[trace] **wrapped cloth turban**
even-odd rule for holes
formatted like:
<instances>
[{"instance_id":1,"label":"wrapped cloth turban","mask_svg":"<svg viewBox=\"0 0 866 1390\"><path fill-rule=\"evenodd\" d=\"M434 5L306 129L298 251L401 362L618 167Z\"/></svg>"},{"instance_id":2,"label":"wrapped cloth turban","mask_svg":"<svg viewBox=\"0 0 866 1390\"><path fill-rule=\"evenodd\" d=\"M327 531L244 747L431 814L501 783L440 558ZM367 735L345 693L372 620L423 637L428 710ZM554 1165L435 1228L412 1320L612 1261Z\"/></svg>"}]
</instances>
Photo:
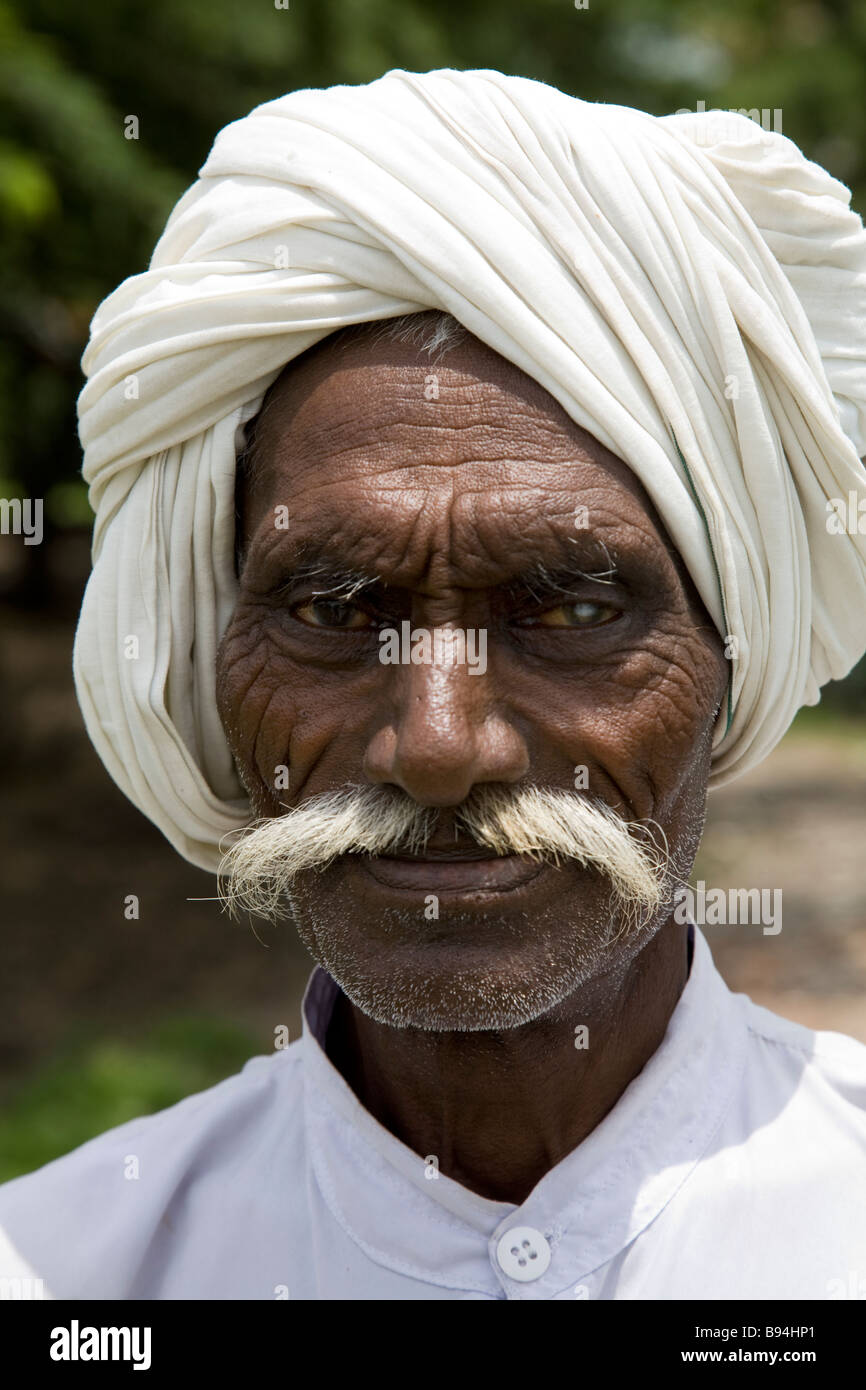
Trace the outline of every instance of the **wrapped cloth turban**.
<instances>
[{"instance_id":1,"label":"wrapped cloth turban","mask_svg":"<svg viewBox=\"0 0 866 1390\"><path fill-rule=\"evenodd\" d=\"M93 564L75 643L74 674L88 732L114 780L190 862L216 870L221 837L248 822L249 808L216 709L214 656L235 604L234 481L245 426L284 364L339 327L433 308L448 311L476 336L542 384L572 418L629 465L647 490L731 654L730 687L714 733L711 788L755 766L779 741L800 705L817 703L821 685L846 674L866 648L866 540L848 516L866 491L866 235L845 188L789 141L741 115L711 112L657 117L629 108L583 102L540 82L484 70L392 71L368 85L297 91L265 104L220 132L197 180L173 209L147 270L124 281L97 309L84 359L79 430L95 520Z\"/></svg>"}]
</instances>

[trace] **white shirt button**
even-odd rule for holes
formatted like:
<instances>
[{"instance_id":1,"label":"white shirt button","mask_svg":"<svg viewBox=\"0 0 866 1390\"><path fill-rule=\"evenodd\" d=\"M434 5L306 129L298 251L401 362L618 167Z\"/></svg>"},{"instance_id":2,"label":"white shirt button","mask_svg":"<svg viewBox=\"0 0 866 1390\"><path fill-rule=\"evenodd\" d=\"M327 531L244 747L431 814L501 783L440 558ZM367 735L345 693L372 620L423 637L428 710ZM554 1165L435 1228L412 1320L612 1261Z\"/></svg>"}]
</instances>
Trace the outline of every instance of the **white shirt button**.
<instances>
[{"instance_id":1,"label":"white shirt button","mask_svg":"<svg viewBox=\"0 0 866 1390\"><path fill-rule=\"evenodd\" d=\"M518 1226L510 1229L501 1236L496 1247L497 1260L503 1272L510 1278L520 1282L529 1282L540 1278L548 1268L551 1258L550 1245L544 1236L536 1229L526 1226Z\"/></svg>"}]
</instances>

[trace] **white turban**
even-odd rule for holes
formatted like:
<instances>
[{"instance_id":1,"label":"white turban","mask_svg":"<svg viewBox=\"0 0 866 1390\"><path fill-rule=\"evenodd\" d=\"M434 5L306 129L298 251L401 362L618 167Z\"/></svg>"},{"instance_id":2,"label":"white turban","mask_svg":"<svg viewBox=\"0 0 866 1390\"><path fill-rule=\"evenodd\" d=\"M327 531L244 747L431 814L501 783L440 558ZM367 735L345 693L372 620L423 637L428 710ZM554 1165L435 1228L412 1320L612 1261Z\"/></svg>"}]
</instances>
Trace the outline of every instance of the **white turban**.
<instances>
[{"instance_id":1,"label":"white turban","mask_svg":"<svg viewBox=\"0 0 866 1390\"><path fill-rule=\"evenodd\" d=\"M846 674L866 648L866 537L827 510L866 497L866 234L844 188L785 139L744 117L710 112L658 118L629 108L582 102L542 83L489 71L391 72L369 85L298 91L261 106L220 132L199 177L173 210L146 272L125 280L97 309L82 366L88 379L78 404L85 473L95 514L93 563L75 644L74 677L88 732L114 780L189 861L215 870L222 836L248 822L249 808L215 708L215 655L235 605L234 479L244 426L285 364L339 326L438 307L543 385L572 418L628 464L651 497L732 655L730 691L714 735L711 788L752 767L775 746L801 704L816 704L822 684Z\"/></svg>"}]
</instances>

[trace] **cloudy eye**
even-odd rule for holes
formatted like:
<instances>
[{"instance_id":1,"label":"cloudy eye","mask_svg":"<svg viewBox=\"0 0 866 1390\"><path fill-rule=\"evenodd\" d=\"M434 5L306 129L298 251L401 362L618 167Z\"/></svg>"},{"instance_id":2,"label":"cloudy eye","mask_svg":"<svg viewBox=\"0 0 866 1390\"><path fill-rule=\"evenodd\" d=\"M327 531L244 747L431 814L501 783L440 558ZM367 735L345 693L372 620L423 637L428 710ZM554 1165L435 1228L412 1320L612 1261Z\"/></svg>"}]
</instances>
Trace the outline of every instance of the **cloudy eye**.
<instances>
[{"instance_id":1,"label":"cloudy eye","mask_svg":"<svg viewBox=\"0 0 866 1390\"><path fill-rule=\"evenodd\" d=\"M603 625L621 616L620 611L612 606L588 600L582 600L556 606L543 612L531 621L532 625L538 625L550 628L585 628Z\"/></svg>"},{"instance_id":2,"label":"cloudy eye","mask_svg":"<svg viewBox=\"0 0 866 1390\"><path fill-rule=\"evenodd\" d=\"M294 616L311 627L347 630L355 630L371 626L373 621L368 614L353 604L338 599L316 598L299 605L293 609Z\"/></svg>"}]
</instances>

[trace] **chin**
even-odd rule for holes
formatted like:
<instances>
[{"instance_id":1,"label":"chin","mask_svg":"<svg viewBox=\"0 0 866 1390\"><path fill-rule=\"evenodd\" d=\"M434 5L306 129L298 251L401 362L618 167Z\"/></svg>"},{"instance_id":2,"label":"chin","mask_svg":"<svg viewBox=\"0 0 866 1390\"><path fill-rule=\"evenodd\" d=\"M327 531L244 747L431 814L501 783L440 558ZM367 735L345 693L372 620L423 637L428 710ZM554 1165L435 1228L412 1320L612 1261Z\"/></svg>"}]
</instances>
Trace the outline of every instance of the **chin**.
<instances>
[{"instance_id":1,"label":"chin","mask_svg":"<svg viewBox=\"0 0 866 1390\"><path fill-rule=\"evenodd\" d=\"M574 865L550 871L547 890L531 911L510 894L491 894L483 901L437 904L438 916L425 918L422 903L371 905L340 890L348 886L346 867L338 864L320 873L301 875L291 898L294 923L305 946L360 1011L382 1025L441 1032L498 1031L517 1028L544 1017L585 984L628 962L648 937L622 937L614 921L612 888L599 877Z\"/></svg>"}]
</instances>

